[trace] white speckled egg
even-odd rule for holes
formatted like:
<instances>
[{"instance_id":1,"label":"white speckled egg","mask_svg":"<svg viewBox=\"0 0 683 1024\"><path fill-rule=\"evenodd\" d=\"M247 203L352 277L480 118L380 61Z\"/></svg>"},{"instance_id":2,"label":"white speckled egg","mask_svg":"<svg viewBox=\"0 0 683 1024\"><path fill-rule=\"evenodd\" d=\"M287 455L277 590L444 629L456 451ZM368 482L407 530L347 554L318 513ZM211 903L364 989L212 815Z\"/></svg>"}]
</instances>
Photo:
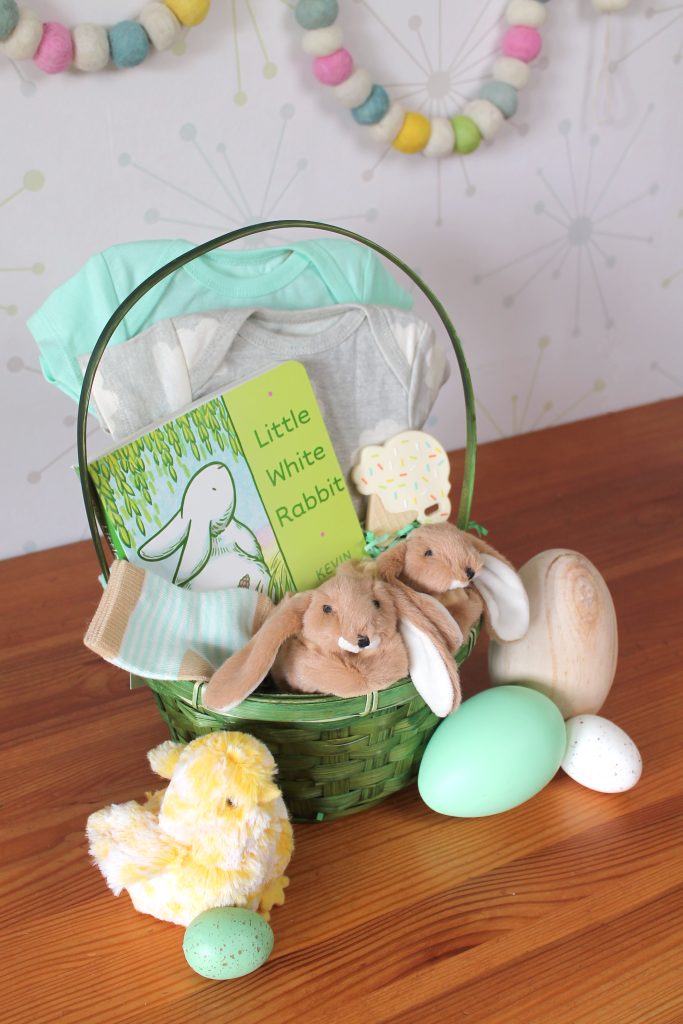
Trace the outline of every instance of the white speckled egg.
<instances>
[{"instance_id":1,"label":"white speckled egg","mask_svg":"<svg viewBox=\"0 0 683 1024\"><path fill-rule=\"evenodd\" d=\"M600 792L608 793L623 792L635 786L642 772L642 760L637 747L626 733L611 721L596 715L581 714L566 721L567 737L567 749L560 767L574 780L587 788Z\"/></svg>"}]
</instances>

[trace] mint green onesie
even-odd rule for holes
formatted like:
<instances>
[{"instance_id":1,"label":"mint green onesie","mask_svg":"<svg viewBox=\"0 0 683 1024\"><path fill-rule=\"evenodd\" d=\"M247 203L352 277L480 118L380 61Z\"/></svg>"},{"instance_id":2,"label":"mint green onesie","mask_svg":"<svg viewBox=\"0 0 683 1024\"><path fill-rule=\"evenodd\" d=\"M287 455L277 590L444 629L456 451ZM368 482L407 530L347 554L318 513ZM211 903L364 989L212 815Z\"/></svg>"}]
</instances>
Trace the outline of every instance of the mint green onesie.
<instances>
[{"instance_id":1,"label":"mint green onesie","mask_svg":"<svg viewBox=\"0 0 683 1024\"><path fill-rule=\"evenodd\" d=\"M110 340L110 346L128 340L162 319L183 314L227 308L311 309L345 303L373 304L411 309L411 296L393 280L372 249L344 239L328 238L299 241L278 247L253 250L219 249L193 261L158 284L133 307ZM163 265L192 248L192 243L180 240L137 241L114 246L92 257L80 271L59 287L31 317L27 324L39 347L41 368L46 379L77 401L79 397L83 373L78 358L90 353L110 316L135 287Z\"/></svg>"}]
</instances>

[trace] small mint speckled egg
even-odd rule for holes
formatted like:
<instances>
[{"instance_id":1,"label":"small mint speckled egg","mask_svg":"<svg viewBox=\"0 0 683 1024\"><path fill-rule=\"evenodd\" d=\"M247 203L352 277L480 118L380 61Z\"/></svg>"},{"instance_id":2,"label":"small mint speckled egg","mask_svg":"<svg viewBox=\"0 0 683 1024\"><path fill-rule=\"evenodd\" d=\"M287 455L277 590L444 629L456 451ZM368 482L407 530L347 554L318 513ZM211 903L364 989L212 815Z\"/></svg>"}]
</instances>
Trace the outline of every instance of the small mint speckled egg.
<instances>
[{"instance_id":1,"label":"small mint speckled egg","mask_svg":"<svg viewBox=\"0 0 683 1024\"><path fill-rule=\"evenodd\" d=\"M241 977L258 969L268 958L273 948L274 938L270 925L256 912L244 908L232 907L209 909L198 915L187 927L183 941L183 951L188 964L195 972L204 977L216 980L223 980Z\"/></svg>"}]
</instances>

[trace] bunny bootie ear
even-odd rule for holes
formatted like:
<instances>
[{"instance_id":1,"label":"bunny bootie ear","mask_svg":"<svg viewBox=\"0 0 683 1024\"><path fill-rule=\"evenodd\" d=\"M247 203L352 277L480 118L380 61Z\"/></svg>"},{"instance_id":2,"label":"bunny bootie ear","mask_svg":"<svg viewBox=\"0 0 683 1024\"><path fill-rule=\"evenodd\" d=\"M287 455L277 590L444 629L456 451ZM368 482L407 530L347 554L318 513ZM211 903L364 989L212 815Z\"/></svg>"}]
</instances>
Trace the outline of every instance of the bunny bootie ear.
<instances>
[{"instance_id":1,"label":"bunny bootie ear","mask_svg":"<svg viewBox=\"0 0 683 1024\"><path fill-rule=\"evenodd\" d=\"M380 578L390 581L398 578L403 573L405 566L406 542L404 539L383 552L374 560L374 565Z\"/></svg>"},{"instance_id":2,"label":"bunny bootie ear","mask_svg":"<svg viewBox=\"0 0 683 1024\"><path fill-rule=\"evenodd\" d=\"M484 620L488 631L497 641L510 642L521 638L528 632L530 617L528 596L521 578L510 563L501 555L480 538L472 537L472 541L479 552L483 564L472 583L484 602Z\"/></svg>"},{"instance_id":3,"label":"bunny bootie ear","mask_svg":"<svg viewBox=\"0 0 683 1024\"><path fill-rule=\"evenodd\" d=\"M462 633L445 608L435 599L427 595L412 593L409 588L397 582L394 597L399 617L399 630L407 651L410 676L417 691L435 715L444 717L456 710L462 701L458 668L453 654L462 643Z\"/></svg>"},{"instance_id":4,"label":"bunny bootie ear","mask_svg":"<svg viewBox=\"0 0 683 1024\"><path fill-rule=\"evenodd\" d=\"M214 673L204 691L202 699L207 707L220 712L225 712L235 707L258 687L270 670L282 644L288 639L302 631L303 616L310 603L310 592L303 592L285 597L245 646L225 661L221 667Z\"/></svg>"},{"instance_id":5,"label":"bunny bootie ear","mask_svg":"<svg viewBox=\"0 0 683 1024\"><path fill-rule=\"evenodd\" d=\"M454 671L450 671L430 636L408 620L402 620L399 628L408 653L410 677L417 691L434 714L440 717L445 717L451 713L459 706L461 699L457 669L453 660Z\"/></svg>"}]
</instances>

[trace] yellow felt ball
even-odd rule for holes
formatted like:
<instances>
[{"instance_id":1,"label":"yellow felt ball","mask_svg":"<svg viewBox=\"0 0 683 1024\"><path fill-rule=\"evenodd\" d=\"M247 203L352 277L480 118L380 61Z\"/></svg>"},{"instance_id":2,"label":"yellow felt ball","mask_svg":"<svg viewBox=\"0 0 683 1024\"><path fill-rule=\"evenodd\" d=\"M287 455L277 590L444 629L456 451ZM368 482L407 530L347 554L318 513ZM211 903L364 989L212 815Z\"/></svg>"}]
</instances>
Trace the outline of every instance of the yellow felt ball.
<instances>
[{"instance_id":1,"label":"yellow felt ball","mask_svg":"<svg viewBox=\"0 0 683 1024\"><path fill-rule=\"evenodd\" d=\"M195 26L202 22L208 13L211 0L165 0L165 2L181 24L185 26Z\"/></svg>"},{"instance_id":2,"label":"yellow felt ball","mask_svg":"<svg viewBox=\"0 0 683 1024\"><path fill-rule=\"evenodd\" d=\"M427 117L415 112L407 112L402 127L393 143L394 148L405 153L413 153L420 152L428 143L431 132L431 122Z\"/></svg>"}]
</instances>

